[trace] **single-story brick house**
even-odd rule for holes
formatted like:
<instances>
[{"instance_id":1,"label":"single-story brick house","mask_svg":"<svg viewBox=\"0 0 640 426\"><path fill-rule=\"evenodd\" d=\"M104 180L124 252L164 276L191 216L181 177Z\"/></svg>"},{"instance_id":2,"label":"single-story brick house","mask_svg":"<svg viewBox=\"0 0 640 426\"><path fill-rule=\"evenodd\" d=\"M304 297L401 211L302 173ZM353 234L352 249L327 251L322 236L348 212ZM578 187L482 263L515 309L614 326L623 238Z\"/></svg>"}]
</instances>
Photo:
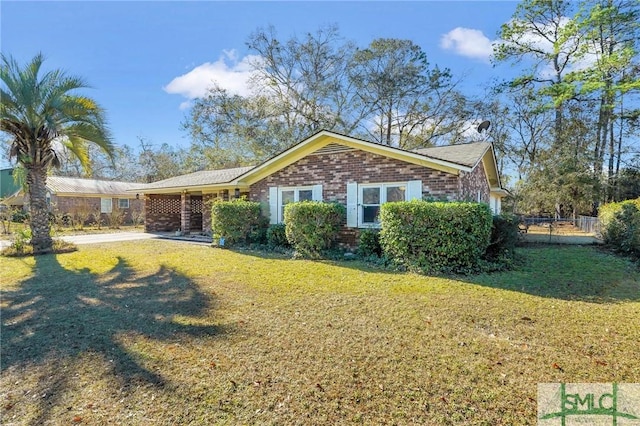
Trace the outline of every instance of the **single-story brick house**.
<instances>
[{"instance_id":1,"label":"single-story brick house","mask_svg":"<svg viewBox=\"0 0 640 426\"><path fill-rule=\"evenodd\" d=\"M145 184L128 182L57 176L48 176L46 185L47 191L47 199L51 210L59 213L72 215L80 209L92 215L99 211L104 221L115 208L124 211L124 222L131 222L135 212L142 212L144 208L144 195L142 191ZM4 200L2 204L28 208L28 197L20 190ZM135 187L136 191L130 192Z\"/></svg>"},{"instance_id":2,"label":"single-story brick house","mask_svg":"<svg viewBox=\"0 0 640 426\"><path fill-rule=\"evenodd\" d=\"M354 138L328 131L321 131L257 166L197 172L156 182L133 190L145 192L145 229L150 232L159 231L209 232L211 228L209 202L245 196L250 200L263 203L272 224L282 222L284 206L289 202L311 200L339 202L347 207L347 219L340 239L343 244L354 245L359 229L378 226L377 214L383 202L429 198L455 200L470 200L488 203L495 214L500 212L502 199L507 193L501 185L492 144L485 142L426 148L409 151Z\"/></svg>"}]
</instances>

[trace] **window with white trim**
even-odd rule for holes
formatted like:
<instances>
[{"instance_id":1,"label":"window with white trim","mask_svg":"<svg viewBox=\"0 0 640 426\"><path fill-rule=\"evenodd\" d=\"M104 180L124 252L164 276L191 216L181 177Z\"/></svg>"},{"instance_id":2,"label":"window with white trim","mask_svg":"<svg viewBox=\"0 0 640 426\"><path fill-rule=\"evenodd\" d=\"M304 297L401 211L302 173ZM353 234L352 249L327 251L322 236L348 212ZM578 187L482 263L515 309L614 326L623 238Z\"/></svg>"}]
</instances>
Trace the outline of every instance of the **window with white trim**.
<instances>
[{"instance_id":1,"label":"window with white trim","mask_svg":"<svg viewBox=\"0 0 640 426\"><path fill-rule=\"evenodd\" d=\"M101 198L101 213L111 213L112 211L112 198Z\"/></svg>"},{"instance_id":2,"label":"window with white trim","mask_svg":"<svg viewBox=\"0 0 640 426\"><path fill-rule=\"evenodd\" d=\"M371 184L359 185L358 204L359 204L358 225L361 227L374 227L379 226L379 218L380 206L386 202L403 201L407 201L407 188L405 183L385 183L381 184Z\"/></svg>"},{"instance_id":3,"label":"window with white trim","mask_svg":"<svg viewBox=\"0 0 640 426\"><path fill-rule=\"evenodd\" d=\"M387 182L371 184L359 184L356 182L347 182L346 185L347 228L362 228L379 227L379 218L380 206L386 202L407 201L416 199L421 200L423 196L423 186L421 180L411 180L404 182Z\"/></svg>"},{"instance_id":4,"label":"window with white trim","mask_svg":"<svg viewBox=\"0 0 640 426\"><path fill-rule=\"evenodd\" d=\"M129 199L118 199L118 207L121 209L129 209L130 205L129 203Z\"/></svg>"},{"instance_id":5,"label":"window with white trim","mask_svg":"<svg viewBox=\"0 0 640 426\"><path fill-rule=\"evenodd\" d=\"M307 187L288 187L278 188L278 222L280 223L284 222L284 209L285 205L292 202L307 201L313 201L313 189L312 185Z\"/></svg>"}]
</instances>

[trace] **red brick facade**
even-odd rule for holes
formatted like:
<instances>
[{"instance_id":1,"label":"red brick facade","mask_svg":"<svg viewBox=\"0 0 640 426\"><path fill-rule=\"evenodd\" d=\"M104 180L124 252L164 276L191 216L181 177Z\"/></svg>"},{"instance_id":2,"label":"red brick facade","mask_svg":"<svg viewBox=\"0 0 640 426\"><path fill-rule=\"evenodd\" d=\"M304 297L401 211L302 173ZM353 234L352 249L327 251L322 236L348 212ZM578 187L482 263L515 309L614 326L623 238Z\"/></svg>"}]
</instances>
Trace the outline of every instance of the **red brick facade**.
<instances>
[{"instance_id":1,"label":"red brick facade","mask_svg":"<svg viewBox=\"0 0 640 426\"><path fill-rule=\"evenodd\" d=\"M471 200L476 201L480 190L481 201L489 203L489 185L481 164L467 175L459 176L360 150L354 149L331 154L319 153L309 155L272 174L251 186L250 199L268 205L269 187L323 185L323 201L333 201L346 204L346 184L350 182L361 184L403 182L414 180L421 180L423 198L445 198L452 201ZM345 227L338 240L342 245L355 246L359 230Z\"/></svg>"},{"instance_id":2,"label":"red brick facade","mask_svg":"<svg viewBox=\"0 0 640 426\"><path fill-rule=\"evenodd\" d=\"M481 161L472 172L463 175L460 179L460 192L459 201L470 201L490 203L490 190L485 171Z\"/></svg>"},{"instance_id":3,"label":"red brick facade","mask_svg":"<svg viewBox=\"0 0 640 426\"><path fill-rule=\"evenodd\" d=\"M263 203L265 212L269 213L269 187L292 187L322 185L322 201L338 202L346 206L347 200L347 183L367 184L422 181L422 198L447 199L453 201L475 201L490 202L490 190L486 174L481 163L468 173L462 172L458 175L437 170L361 150L342 147L330 151L322 150L308 155L294 162L251 185L248 195L249 200ZM217 199L226 201L235 196L233 189L220 189L216 193L202 194L147 195L145 215L146 219L145 227L147 231L175 231L180 229L186 232L211 232L211 203ZM344 226L339 238L339 244L352 247L356 245L359 229ZM196 211L199 216L195 219Z\"/></svg>"},{"instance_id":4,"label":"red brick facade","mask_svg":"<svg viewBox=\"0 0 640 426\"><path fill-rule=\"evenodd\" d=\"M256 183L251 186L251 201L268 202L268 188L275 186L306 186L318 184L323 184L323 200L346 203L346 183L355 182L362 184L392 182L405 182L411 180L421 180L423 184L423 197L446 197L451 200L458 200L460 185L458 177L454 175L387 157L359 150L353 150L331 154L311 154Z\"/></svg>"}]
</instances>

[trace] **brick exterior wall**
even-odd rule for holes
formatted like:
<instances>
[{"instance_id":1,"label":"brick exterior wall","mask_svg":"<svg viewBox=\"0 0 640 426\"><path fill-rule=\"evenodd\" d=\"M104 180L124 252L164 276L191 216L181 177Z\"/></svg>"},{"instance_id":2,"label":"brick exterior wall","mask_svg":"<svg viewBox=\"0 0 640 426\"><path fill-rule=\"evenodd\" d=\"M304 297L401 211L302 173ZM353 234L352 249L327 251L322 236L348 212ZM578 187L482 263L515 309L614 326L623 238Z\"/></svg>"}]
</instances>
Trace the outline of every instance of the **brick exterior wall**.
<instances>
[{"instance_id":1,"label":"brick exterior wall","mask_svg":"<svg viewBox=\"0 0 640 426\"><path fill-rule=\"evenodd\" d=\"M360 184L394 182L403 182L411 180L422 180L424 197L432 196L437 198L444 196L452 200L458 199L459 189L458 176L412 164L360 150L353 150L332 154L312 154L292 164L256 183L251 186L251 200L268 203L268 188L274 186L307 186L317 184L323 184L323 201L335 201L346 205L346 182L356 182Z\"/></svg>"},{"instance_id":2,"label":"brick exterior wall","mask_svg":"<svg viewBox=\"0 0 640 426\"><path fill-rule=\"evenodd\" d=\"M473 171L462 176L460 180L460 200L478 201L487 203L488 205L490 202L490 189L482 161L480 162ZM478 200L478 194L480 194L480 199Z\"/></svg>"},{"instance_id":3,"label":"brick exterior wall","mask_svg":"<svg viewBox=\"0 0 640 426\"><path fill-rule=\"evenodd\" d=\"M164 195L150 194L146 196L145 205L145 232L176 231L181 228L181 218L180 209L181 199L180 195Z\"/></svg>"},{"instance_id":4,"label":"brick exterior wall","mask_svg":"<svg viewBox=\"0 0 640 426\"><path fill-rule=\"evenodd\" d=\"M251 201L261 202L265 207L265 211L269 211L268 195L270 187L323 185L323 200L346 204L346 184L351 181L360 184L403 182L414 180L421 180L423 198L446 198L452 201L472 200L476 201L480 192L481 201L489 203L489 186L481 162L472 172L459 176L356 149L328 153L317 153L311 154L297 161L261 180L251 186L248 196ZM153 195L149 194L145 204L145 231L175 231L179 229L188 232L190 226L191 206L190 195ZM217 199L228 200L234 197L233 191L222 190L217 193L202 195L202 231L211 233L211 203ZM349 228L345 226L341 231L338 242L343 246L352 247L356 245L359 232L358 228Z\"/></svg>"},{"instance_id":5,"label":"brick exterior wall","mask_svg":"<svg viewBox=\"0 0 640 426\"><path fill-rule=\"evenodd\" d=\"M91 212L100 211L101 205L101 197L74 197L51 195L51 204L52 210L62 213L72 214L79 209L85 209ZM144 207L144 201L140 199L129 198L129 209L120 209L125 212L124 223L127 224L132 223L132 212L137 211L141 211ZM103 198L112 198L112 209L118 208L118 202L119 198L108 197ZM102 213L101 216L104 224L108 224L108 214ZM92 215L87 224L95 221Z\"/></svg>"},{"instance_id":6,"label":"brick exterior wall","mask_svg":"<svg viewBox=\"0 0 640 426\"><path fill-rule=\"evenodd\" d=\"M346 183L353 182L360 184L394 182L405 182L411 180L421 180L423 185L423 197L446 198L450 200L462 200L482 186L482 178L484 178L484 192L488 203L489 190L483 170L475 170L461 180L458 176L368 152L354 149L354 150L325 154L321 153L309 155L252 185L249 199L268 205L268 188L276 186L308 186L316 184L323 184L323 200L346 204ZM338 243L352 247L356 245L358 234L358 229L344 227L340 234Z\"/></svg>"}]
</instances>

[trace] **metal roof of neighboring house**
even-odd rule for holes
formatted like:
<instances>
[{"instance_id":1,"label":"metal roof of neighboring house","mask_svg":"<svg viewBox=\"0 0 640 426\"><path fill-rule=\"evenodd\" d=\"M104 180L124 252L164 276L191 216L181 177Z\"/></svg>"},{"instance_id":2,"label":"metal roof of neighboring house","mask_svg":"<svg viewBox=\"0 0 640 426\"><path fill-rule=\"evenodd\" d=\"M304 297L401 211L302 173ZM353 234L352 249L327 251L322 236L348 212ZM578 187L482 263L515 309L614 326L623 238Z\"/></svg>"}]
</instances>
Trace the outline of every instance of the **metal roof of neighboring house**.
<instances>
[{"instance_id":1,"label":"metal roof of neighboring house","mask_svg":"<svg viewBox=\"0 0 640 426\"><path fill-rule=\"evenodd\" d=\"M428 157L442 160L470 167L474 167L482 158L485 153L490 147L490 143L486 142L476 142L472 143L424 148L422 148L412 151Z\"/></svg>"},{"instance_id":2,"label":"metal roof of neighboring house","mask_svg":"<svg viewBox=\"0 0 640 426\"><path fill-rule=\"evenodd\" d=\"M163 180L144 185L143 189L153 189L208 185L226 183L231 181L254 168L254 166L241 167L208 171L200 171Z\"/></svg>"},{"instance_id":3,"label":"metal roof of neighboring house","mask_svg":"<svg viewBox=\"0 0 640 426\"><path fill-rule=\"evenodd\" d=\"M48 190L55 194L63 193L84 194L117 195L125 194L130 190L135 188L143 190L146 184L130 182L112 181L94 179L78 178L55 176L48 176L46 185Z\"/></svg>"}]
</instances>

